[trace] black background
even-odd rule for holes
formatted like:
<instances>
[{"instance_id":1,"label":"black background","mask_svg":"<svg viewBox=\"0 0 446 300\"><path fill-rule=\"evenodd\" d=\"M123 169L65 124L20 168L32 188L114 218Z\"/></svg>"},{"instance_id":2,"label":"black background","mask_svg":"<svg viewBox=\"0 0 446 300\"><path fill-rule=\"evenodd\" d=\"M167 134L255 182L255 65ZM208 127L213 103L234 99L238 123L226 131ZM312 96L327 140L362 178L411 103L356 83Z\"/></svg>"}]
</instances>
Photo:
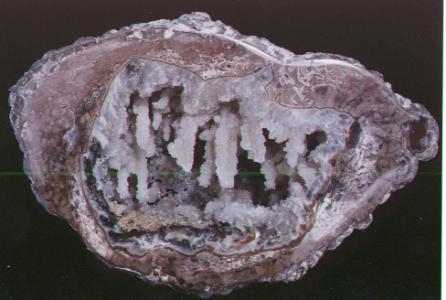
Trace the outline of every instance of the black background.
<instances>
[{"instance_id":1,"label":"black background","mask_svg":"<svg viewBox=\"0 0 446 300\"><path fill-rule=\"evenodd\" d=\"M22 157L8 121L8 90L32 64L48 50L64 46L83 36L97 36L112 28L164 18L171 19L192 11L203 11L246 34L266 37L273 43L299 54L307 52L332 52L356 58L369 68L381 72L396 92L424 105L441 123L441 44L442 4L440 0L342 0L282 1L278 0L170 1L122 1L0 0L0 167L0 171L21 171ZM253 284L220 299L440 299L440 247L441 171L439 154L433 161L421 163L419 173L413 182L391 196L388 202L376 210L373 224L363 232L355 231L336 251L326 253L319 263L302 279L294 283ZM151 286L128 274L110 269L86 249L79 236L62 220L48 214L35 200L25 176L0 176L0 299L195 299L164 286Z\"/></svg>"}]
</instances>

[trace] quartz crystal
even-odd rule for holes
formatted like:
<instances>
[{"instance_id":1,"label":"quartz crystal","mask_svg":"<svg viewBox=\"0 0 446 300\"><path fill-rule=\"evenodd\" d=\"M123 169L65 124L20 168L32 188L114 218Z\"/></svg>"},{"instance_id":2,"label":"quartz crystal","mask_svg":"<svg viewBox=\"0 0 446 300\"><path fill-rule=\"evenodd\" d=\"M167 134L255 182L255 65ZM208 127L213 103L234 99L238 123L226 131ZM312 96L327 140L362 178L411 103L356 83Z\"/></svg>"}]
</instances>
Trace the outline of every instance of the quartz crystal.
<instances>
[{"instance_id":1,"label":"quartz crystal","mask_svg":"<svg viewBox=\"0 0 446 300\"><path fill-rule=\"evenodd\" d=\"M131 272L152 283L168 284L203 296L228 293L233 289L257 281L295 281L315 265L326 249L334 249L355 229L364 229L372 220L371 211L389 198L391 192L403 187L415 177L419 160L430 160L437 152L438 126L425 108L395 93L379 73L368 70L354 59L332 54L316 53L296 55L261 38L243 35L219 21L212 21L206 13L191 13L174 20L160 20L109 31L99 38L82 38L70 46L49 52L26 73L10 91L11 120L25 158L25 168L36 196L49 212L64 218L79 232L88 248L111 266Z\"/></svg>"}]
</instances>

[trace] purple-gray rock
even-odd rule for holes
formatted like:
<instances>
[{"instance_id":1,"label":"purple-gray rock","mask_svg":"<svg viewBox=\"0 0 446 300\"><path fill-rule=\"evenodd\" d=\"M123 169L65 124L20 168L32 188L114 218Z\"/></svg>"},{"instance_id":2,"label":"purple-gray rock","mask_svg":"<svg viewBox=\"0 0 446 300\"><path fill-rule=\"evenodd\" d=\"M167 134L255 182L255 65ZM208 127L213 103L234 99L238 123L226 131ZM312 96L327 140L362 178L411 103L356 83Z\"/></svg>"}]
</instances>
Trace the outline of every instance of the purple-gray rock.
<instances>
[{"instance_id":1,"label":"purple-gray rock","mask_svg":"<svg viewBox=\"0 0 446 300\"><path fill-rule=\"evenodd\" d=\"M426 109L395 93L379 73L368 70L354 59L332 54L316 53L296 55L261 38L246 36L203 13L193 13L174 20L161 20L110 31L98 38L84 38L67 47L49 52L26 73L10 91L11 119L25 157L25 167L36 196L49 212L64 218L79 232L88 248L111 266L131 272L150 282L172 285L203 296L228 293L233 289L256 281L296 281L313 266L327 249L334 249L355 229L363 229L371 223L373 210L388 199L391 192L403 187L415 177L419 161L433 158L437 153L438 126Z\"/></svg>"}]
</instances>

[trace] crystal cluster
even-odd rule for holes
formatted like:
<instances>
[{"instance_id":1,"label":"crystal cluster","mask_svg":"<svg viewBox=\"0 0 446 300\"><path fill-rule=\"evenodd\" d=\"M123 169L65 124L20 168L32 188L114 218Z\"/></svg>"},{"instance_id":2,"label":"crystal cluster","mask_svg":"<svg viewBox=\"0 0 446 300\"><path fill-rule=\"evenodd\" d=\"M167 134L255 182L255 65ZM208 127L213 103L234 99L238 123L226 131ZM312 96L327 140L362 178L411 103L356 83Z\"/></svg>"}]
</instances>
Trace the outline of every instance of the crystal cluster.
<instances>
[{"instance_id":1,"label":"crystal cluster","mask_svg":"<svg viewBox=\"0 0 446 300\"><path fill-rule=\"evenodd\" d=\"M437 152L438 128L436 122L424 108L393 92L380 74L366 69L353 59L331 54L313 53L297 56L260 38L244 36L219 21L213 22L205 13L193 13L174 20L161 20L110 31L100 38L84 38L69 46L46 54L10 91L11 119L25 157L25 167L38 200L51 212L65 218L82 236L88 248L114 267L130 271L151 282L173 285L204 296L226 292L254 281L295 281L318 261L325 250L334 248L354 229L363 229L370 223L372 211L389 197L390 193L411 181L416 173L418 161L432 158Z\"/></svg>"}]
</instances>

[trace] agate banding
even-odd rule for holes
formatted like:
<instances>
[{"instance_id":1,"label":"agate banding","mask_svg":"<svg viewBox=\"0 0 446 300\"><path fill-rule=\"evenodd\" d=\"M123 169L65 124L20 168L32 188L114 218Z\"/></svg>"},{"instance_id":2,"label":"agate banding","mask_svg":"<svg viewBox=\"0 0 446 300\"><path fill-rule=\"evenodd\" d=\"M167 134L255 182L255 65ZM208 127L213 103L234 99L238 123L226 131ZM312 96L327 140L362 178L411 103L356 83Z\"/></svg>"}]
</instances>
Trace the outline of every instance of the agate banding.
<instances>
[{"instance_id":1,"label":"agate banding","mask_svg":"<svg viewBox=\"0 0 446 300\"><path fill-rule=\"evenodd\" d=\"M48 211L66 219L80 234L88 248L111 266L129 271L150 282L166 284L205 296L226 293L237 287L256 281L295 281L316 264L326 249L333 249L355 229L363 229L371 223L373 210L387 199L391 192L402 187L413 179L417 171L418 161L431 159L437 152L438 126L425 108L393 92L379 73L368 70L355 60L334 54L312 53L296 55L261 38L243 35L219 21L212 21L205 13L192 13L175 20L161 20L110 31L98 38L84 38L67 47L49 52L26 73L10 91L11 120L25 157L25 168L37 198Z\"/></svg>"}]
</instances>

